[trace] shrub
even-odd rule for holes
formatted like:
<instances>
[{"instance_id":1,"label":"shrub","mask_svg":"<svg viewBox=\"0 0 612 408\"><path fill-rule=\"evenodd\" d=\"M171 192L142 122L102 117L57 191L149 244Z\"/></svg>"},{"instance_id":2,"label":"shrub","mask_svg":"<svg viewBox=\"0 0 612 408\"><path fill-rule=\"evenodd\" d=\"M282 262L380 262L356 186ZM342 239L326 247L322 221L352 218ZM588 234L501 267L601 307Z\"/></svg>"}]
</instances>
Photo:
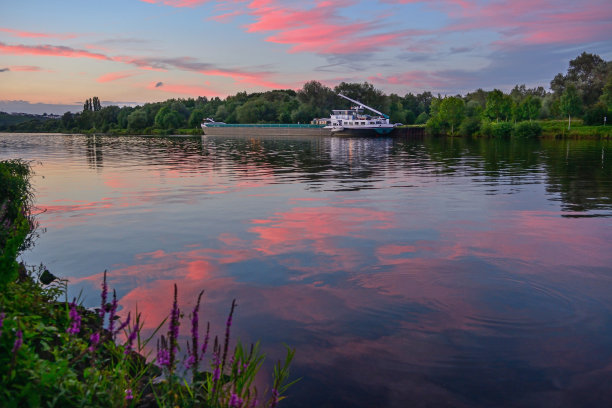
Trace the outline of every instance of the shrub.
<instances>
[{"instance_id":1,"label":"shrub","mask_svg":"<svg viewBox=\"0 0 612 408\"><path fill-rule=\"evenodd\" d=\"M542 133L542 128L538 122L532 122L525 121L517 123L514 127L513 136L519 138L535 138L539 137Z\"/></svg>"},{"instance_id":2,"label":"shrub","mask_svg":"<svg viewBox=\"0 0 612 408\"><path fill-rule=\"evenodd\" d=\"M511 136L513 131L514 125L510 122L500 122L496 123L491 123L492 129L492 135L493 137L502 138L506 138Z\"/></svg>"},{"instance_id":3,"label":"shrub","mask_svg":"<svg viewBox=\"0 0 612 408\"><path fill-rule=\"evenodd\" d=\"M587 110L584 116L584 125L604 125L604 117L608 117L608 124L611 120L610 115L611 112L608 111L607 106L600 102L587 109Z\"/></svg>"},{"instance_id":4,"label":"shrub","mask_svg":"<svg viewBox=\"0 0 612 408\"><path fill-rule=\"evenodd\" d=\"M436 117L432 117L427 120L426 126L426 130L429 135L440 135L442 132L442 124L439 119L436 118Z\"/></svg>"},{"instance_id":5,"label":"shrub","mask_svg":"<svg viewBox=\"0 0 612 408\"><path fill-rule=\"evenodd\" d=\"M31 169L29 164L20 160L10 160L0 162L0 287L17 278L19 266L16 259L19 253L31 244L35 223L30 211L33 199L30 185Z\"/></svg>"},{"instance_id":6,"label":"shrub","mask_svg":"<svg viewBox=\"0 0 612 408\"><path fill-rule=\"evenodd\" d=\"M461 135L470 136L474 135L474 134L478 133L481 127L481 122L480 118L476 117L466 117L461 124L459 131Z\"/></svg>"},{"instance_id":7,"label":"shrub","mask_svg":"<svg viewBox=\"0 0 612 408\"><path fill-rule=\"evenodd\" d=\"M481 123L480 128L477 134L484 137L492 137L493 133L493 127L491 122L487 119L483 119Z\"/></svg>"},{"instance_id":8,"label":"shrub","mask_svg":"<svg viewBox=\"0 0 612 408\"><path fill-rule=\"evenodd\" d=\"M425 112L421 112L416 118L414 123L417 124L424 124L428 121L429 117L429 115Z\"/></svg>"}]
</instances>

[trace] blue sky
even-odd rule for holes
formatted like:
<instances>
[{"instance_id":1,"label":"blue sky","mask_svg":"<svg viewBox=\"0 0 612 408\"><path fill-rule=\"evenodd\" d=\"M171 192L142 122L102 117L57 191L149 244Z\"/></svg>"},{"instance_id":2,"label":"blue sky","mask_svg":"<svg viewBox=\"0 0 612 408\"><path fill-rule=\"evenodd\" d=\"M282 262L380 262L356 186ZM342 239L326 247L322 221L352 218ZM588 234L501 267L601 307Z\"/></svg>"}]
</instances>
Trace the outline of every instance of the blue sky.
<instances>
[{"instance_id":1,"label":"blue sky","mask_svg":"<svg viewBox=\"0 0 612 408\"><path fill-rule=\"evenodd\" d=\"M431 1L397 0L281 1L275 0L130 0L98 2L70 1L27 1L5 2L0 6L0 110L8 111L33 109L62 112L72 105L78 109L86 97L98 96L104 103L143 103L173 98L226 96L241 91L251 92L285 88L298 89L308 80L318 80L331 87L341 82L370 82L387 93L405 94L427 91L444 94L465 93L479 88L508 90L517 84L547 87L555 74L566 70L568 61L584 51L595 53L609 61L612 57L612 2L605 0L572 1L564 0L435 0Z\"/></svg>"}]
</instances>

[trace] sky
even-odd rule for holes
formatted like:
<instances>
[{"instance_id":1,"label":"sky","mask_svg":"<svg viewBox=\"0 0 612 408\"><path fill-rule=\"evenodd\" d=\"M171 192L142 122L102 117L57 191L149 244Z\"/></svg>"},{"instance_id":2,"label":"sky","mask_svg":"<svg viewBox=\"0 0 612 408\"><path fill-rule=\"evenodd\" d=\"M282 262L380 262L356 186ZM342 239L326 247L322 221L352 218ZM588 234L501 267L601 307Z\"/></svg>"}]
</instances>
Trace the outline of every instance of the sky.
<instances>
[{"instance_id":1,"label":"sky","mask_svg":"<svg viewBox=\"0 0 612 408\"><path fill-rule=\"evenodd\" d=\"M612 61L612 0L337 0L110 0L99 2L76 0L24 0L20 2L0 2L0 112L59 113L80 111L86 98L98 96L104 105L133 105L175 98L228 96L242 91L257 92L275 89L300 89L308 80L317 80L332 88L342 82L369 82L386 93L406 94L427 91L444 95L470 92L479 88L509 90L517 84L548 87L555 74L566 71L569 61L585 51Z\"/></svg>"}]
</instances>

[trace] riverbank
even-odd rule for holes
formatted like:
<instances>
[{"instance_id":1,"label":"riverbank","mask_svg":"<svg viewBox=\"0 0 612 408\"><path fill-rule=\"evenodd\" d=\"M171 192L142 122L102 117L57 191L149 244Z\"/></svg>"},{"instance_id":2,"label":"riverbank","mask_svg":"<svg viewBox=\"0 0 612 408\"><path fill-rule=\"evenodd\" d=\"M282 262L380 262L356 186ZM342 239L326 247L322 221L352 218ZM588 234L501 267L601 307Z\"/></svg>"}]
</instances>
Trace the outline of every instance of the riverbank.
<instances>
[{"instance_id":1,"label":"riverbank","mask_svg":"<svg viewBox=\"0 0 612 408\"><path fill-rule=\"evenodd\" d=\"M101 292L100 307L93 310L84 308L77 299L67 300L68 281L57 278L42 266L28 269L16 259L30 242L36 230L32 213L32 190L29 181L32 174L28 163L17 160L0 162L0 262L0 383L0 399L5 407L39 406L72 407L80 406L113 407L201 406L208 407L277 406L288 387L288 368L295 351L288 349L286 360L276 364L270 392L258 392L252 385L264 359L256 343L250 349L238 343L230 347L231 322L235 307L232 303L223 337L213 337L208 324L204 335L199 320L201 293L191 314L181 312L177 299L177 286L167 301L171 311L152 333L143 333L143 321L139 313L120 314L115 291L107 286L105 271ZM180 327L183 323L192 330L185 348L179 344ZM155 343L157 347L156 357L150 355ZM160 334L165 326L169 327L166 333Z\"/></svg>"}]
</instances>

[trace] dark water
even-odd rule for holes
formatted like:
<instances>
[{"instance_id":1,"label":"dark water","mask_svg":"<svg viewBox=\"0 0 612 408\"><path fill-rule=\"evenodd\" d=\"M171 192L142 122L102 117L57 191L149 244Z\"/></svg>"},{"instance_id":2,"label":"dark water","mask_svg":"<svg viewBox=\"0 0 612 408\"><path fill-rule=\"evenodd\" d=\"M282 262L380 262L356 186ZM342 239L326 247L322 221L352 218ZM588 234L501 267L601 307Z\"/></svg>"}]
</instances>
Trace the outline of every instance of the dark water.
<instances>
[{"instance_id":1,"label":"dark water","mask_svg":"<svg viewBox=\"0 0 612 408\"><path fill-rule=\"evenodd\" d=\"M22 256L29 264L45 263L53 273L71 278L71 297L82 291L85 305L97 306L102 271L108 268L110 284L116 288L125 311L139 307L152 328L169 312L173 282L178 284L180 304L188 312L201 288L206 290L204 312L220 335L232 298L238 299L233 336L247 342L260 339L270 359L282 357L283 342L298 349L292 375L303 379L291 389L286 407L381 407L612 406L612 143L605 141L555 141L525 142L449 139L399 140L388 139L162 138L0 134L0 159L20 157L37 161L35 182L42 227L46 228L33 249Z\"/></svg>"}]
</instances>

